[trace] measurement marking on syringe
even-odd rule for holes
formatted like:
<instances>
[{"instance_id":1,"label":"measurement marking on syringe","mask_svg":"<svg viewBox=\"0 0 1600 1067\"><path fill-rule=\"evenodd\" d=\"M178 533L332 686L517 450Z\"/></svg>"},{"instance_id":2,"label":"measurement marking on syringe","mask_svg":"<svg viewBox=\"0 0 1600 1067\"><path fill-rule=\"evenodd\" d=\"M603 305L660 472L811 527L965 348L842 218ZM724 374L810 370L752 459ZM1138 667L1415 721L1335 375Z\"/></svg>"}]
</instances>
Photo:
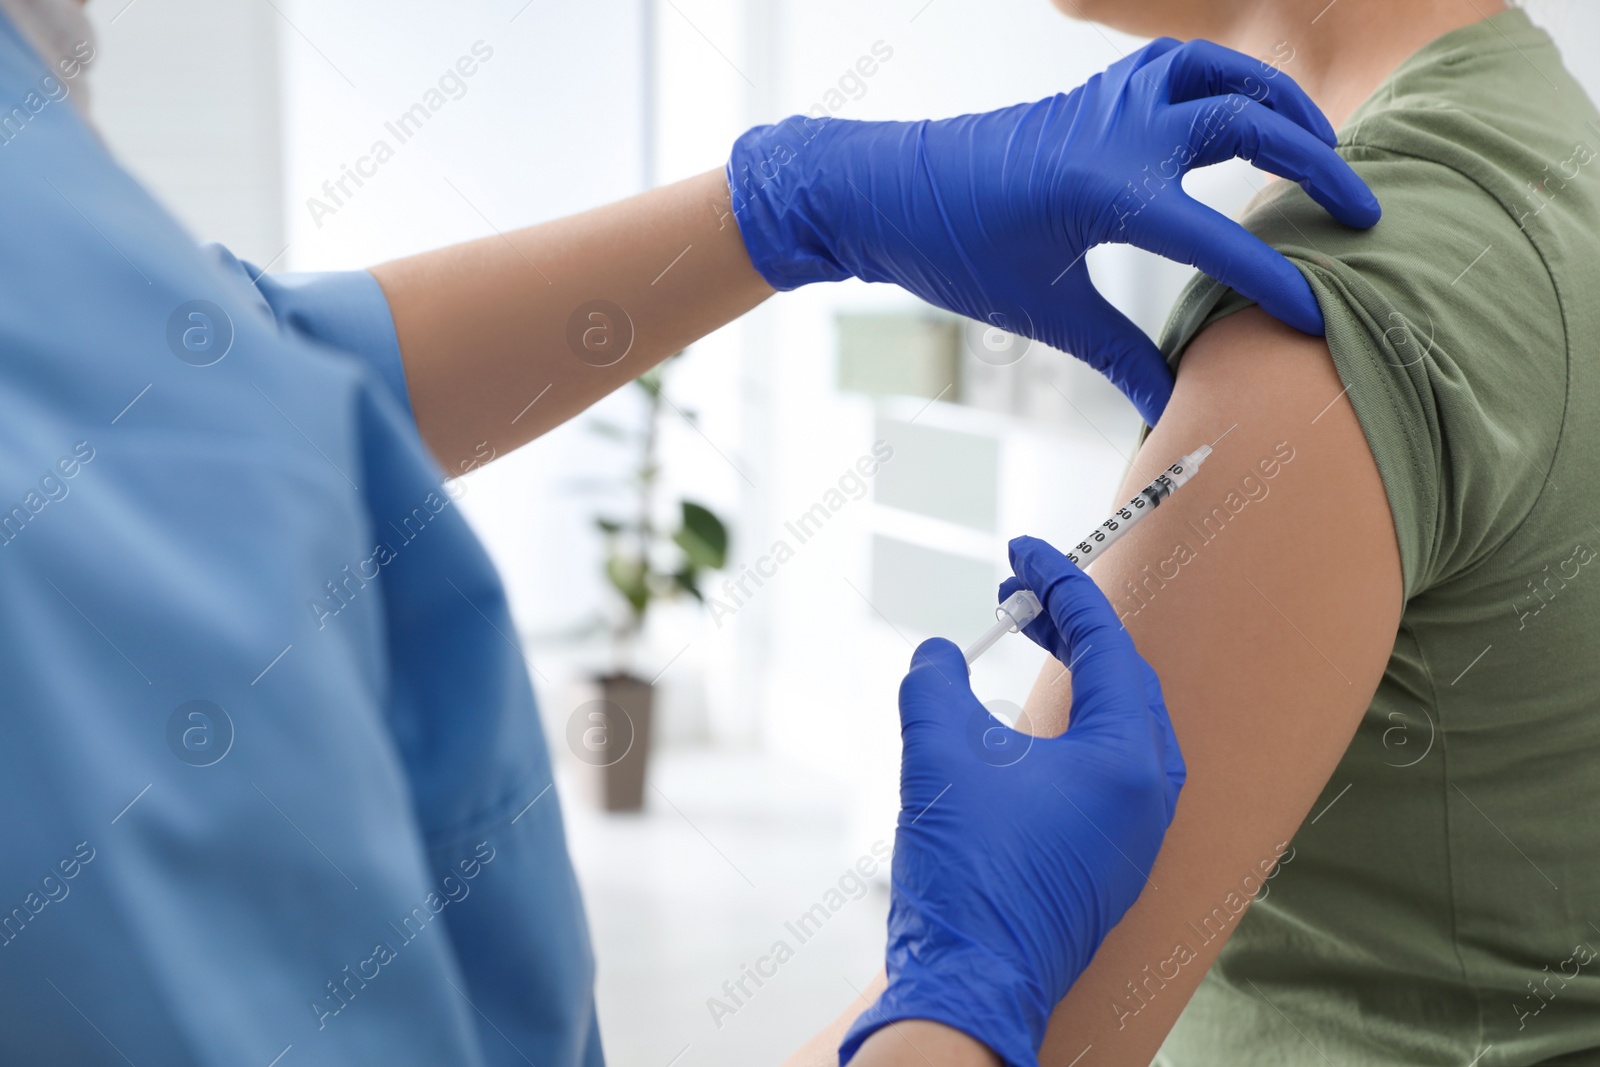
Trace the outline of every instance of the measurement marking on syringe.
<instances>
[{"instance_id":1,"label":"measurement marking on syringe","mask_svg":"<svg viewBox=\"0 0 1600 1067\"><path fill-rule=\"evenodd\" d=\"M1166 498L1189 481L1212 451L1212 445L1203 445L1170 466L1088 535L1071 551L1065 553L1068 559L1081 568L1123 536ZM1016 591L996 609L996 623L963 652L969 666L1005 634L1019 632L1042 612L1042 605L1031 590L1021 589ZM1067 675L1065 669L1057 679Z\"/></svg>"},{"instance_id":2,"label":"measurement marking on syringe","mask_svg":"<svg viewBox=\"0 0 1600 1067\"><path fill-rule=\"evenodd\" d=\"M1102 552L1120 539L1160 503L1189 480L1212 451L1211 445L1203 445L1170 466L1076 546L1066 553L1067 557L1083 568L1097 552Z\"/></svg>"}]
</instances>

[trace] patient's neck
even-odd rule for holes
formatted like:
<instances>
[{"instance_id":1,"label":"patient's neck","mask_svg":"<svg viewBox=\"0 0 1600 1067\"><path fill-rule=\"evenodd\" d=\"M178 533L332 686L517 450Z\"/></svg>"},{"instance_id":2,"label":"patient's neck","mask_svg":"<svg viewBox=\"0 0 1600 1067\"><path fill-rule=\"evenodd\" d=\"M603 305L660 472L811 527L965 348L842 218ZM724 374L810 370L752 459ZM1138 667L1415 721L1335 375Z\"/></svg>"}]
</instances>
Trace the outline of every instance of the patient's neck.
<instances>
[{"instance_id":1,"label":"patient's neck","mask_svg":"<svg viewBox=\"0 0 1600 1067\"><path fill-rule=\"evenodd\" d=\"M1272 58L1312 96L1336 128L1410 55L1439 36L1506 9L1503 0L1332 0L1257 0L1241 4L1205 36L1251 55Z\"/></svg>"}]
</instances>

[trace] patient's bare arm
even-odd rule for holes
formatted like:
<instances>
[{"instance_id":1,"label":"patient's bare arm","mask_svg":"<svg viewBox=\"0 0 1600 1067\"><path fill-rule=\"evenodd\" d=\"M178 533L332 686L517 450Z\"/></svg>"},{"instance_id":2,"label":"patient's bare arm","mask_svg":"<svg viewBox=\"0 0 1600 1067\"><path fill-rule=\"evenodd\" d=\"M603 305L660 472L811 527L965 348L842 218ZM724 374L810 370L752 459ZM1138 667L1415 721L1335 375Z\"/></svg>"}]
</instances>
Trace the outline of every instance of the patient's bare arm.
<instances>
[{"instance_id":1,"label":"patient's bare arm","mask_svg":"<svg viewBox=\"0 0 1600 1067\"><path fill-rule=\"evenodd\" d=\"M1195 480L1167 501L1091 570L1159 676L1190 775L1146 890L1106 941L1054 1016L1040 1058L1045 1067L1146 1066L1307 813L1346 748L1384 671L1403 606L1399 551L1379 473L1324 341L1296 333L1252 308L1219 321L1190 344L1166 413L1143 447L1118 497L1124 500L1181 454L1215 441L1215 452ZM1053 660L1040 675L1026 707L1036 733L1055 735L1066 728L1071 680ZM845 1029L883 988L882 972L844 1014L787 1061L791 1067L830 1065ZM1212 936L1202 944L1188 924Z\"/></svg>"},{"instance_id":2,"label":"patient's bare arm","mask_svg":"<svg viewBox=\"0 0 1600 1067\"><path fill-rule=\"evenodd\" d=\"M1379 473L1323 340L1300 335L1253 308L1223 319L1202 333L1188 349L1169 408L1142 448L1121 494L1128 495L1174 459L1203 443L1218 442L1203 471L1092 569L1160 678L1190 775L1148 885L1053 1016L1040 1063L1064 1067L1093 1045L1081 1065L1148 1064L1253 896L1325 785L1375 691L1392 648L1403 600L1399 552ZM1066 727L1071 681L1052 660L1039 677L1026 707L1038 733L1054 734Z\"/></svg>"}]
</instances>

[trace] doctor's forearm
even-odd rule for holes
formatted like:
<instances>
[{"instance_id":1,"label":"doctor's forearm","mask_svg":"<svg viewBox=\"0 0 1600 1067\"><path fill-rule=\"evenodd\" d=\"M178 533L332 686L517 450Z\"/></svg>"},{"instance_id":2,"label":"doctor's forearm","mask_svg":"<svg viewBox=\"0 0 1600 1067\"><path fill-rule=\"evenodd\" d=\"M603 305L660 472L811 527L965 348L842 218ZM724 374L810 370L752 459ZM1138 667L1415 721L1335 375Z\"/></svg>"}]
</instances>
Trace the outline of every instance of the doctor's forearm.
<instances>
[{"instance_id":1,"label":"doctor's forearm","mask_svg":"<svg viewBox=\"0 0 1600 1067\"><path fill-rule=\"evenodd\" d=\"M851 1061L851 1067L926 1067L931 1064L941 1067L1002 1067L999 1057L982 1043L955 1029L930 1020L910 1019L879 1030L865 1041Z\"/></svg>"},{"instance_id":2,"label":"doctor's forearm","mask_svg":"<svg viewBox=\"0 0 1600 1067\"><path fill-rule=\"evenodd\" d=\"M753 308L773 292L753 268L732 215L724 172L717 170L578 215L385 263L372 269L390 302L419 431L447 472L459 474L488 455L502 455L560 424L693 341Z\"/></svg>"}]
</instances>

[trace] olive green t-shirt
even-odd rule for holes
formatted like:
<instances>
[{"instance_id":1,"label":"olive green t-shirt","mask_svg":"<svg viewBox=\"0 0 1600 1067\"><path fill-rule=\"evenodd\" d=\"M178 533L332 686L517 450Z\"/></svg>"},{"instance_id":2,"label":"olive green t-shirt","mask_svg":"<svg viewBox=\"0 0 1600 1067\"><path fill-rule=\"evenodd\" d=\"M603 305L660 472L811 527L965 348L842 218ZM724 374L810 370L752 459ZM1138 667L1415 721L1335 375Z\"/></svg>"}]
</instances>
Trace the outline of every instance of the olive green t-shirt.
<instances>
[{"instance_id":1,"label":"olive green t-shirt","mask_svg":"<svg viewBox=\"0 0 1600 1067\"><path fill-rule=\"evenodd\" d=\"M1339 150L1378 194L1384 218L1367 233L1340 227L1291 182L1277 182L1249 212L1246 225L1291 259L1310 281L1327 319L1327 343L1386 486L1402 560L1406 602L1387 671L1357 733L1266 893L1246 914L1156 1059L1163 1067L1600 1064L1600 116L1564 68L1549 37L1515 9L1442 36L1408 59L1348 121ZM1164 349L1174 361L1198 330L1248 303L1209 279L1193 280L1169 320Z\"/></svg>"}]
</instances>

